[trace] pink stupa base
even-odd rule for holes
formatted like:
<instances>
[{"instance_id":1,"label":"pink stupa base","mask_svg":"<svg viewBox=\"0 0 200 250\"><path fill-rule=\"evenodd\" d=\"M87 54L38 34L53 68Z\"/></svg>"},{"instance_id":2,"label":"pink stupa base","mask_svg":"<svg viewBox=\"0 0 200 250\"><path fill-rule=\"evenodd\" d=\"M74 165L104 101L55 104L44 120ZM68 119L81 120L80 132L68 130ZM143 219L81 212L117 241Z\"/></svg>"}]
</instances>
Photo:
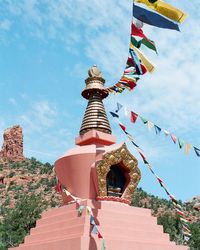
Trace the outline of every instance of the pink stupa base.
<instances>
[{"instance_id":1,"label":"pink stupa base","mask_svg":"<svg viewBox=\"0 0 200 250\"><path fill-rule=\"evenodd\" d=\"M174 242L170 242L168 234L163 233L163 229L162 226L158 225L155 217L151 216L151 211L147 209L132 207L128 205L121 203L109 201L102 201L84 200L80 204L91 207L99 230L105 241L106 250L179 250L185 250L189 247L181 246L177 246ZM82 216L78 216L77 204L73 203L59 208L52 209L43 213L41 219L38 220L35 228L31 229L30 235L25 237L25 242L18 247L9 249L22 250L100 250L101 248L102 239L100 239L95 235L91 235L90 217L84 208Z\"/></svg>"}]
</instances>

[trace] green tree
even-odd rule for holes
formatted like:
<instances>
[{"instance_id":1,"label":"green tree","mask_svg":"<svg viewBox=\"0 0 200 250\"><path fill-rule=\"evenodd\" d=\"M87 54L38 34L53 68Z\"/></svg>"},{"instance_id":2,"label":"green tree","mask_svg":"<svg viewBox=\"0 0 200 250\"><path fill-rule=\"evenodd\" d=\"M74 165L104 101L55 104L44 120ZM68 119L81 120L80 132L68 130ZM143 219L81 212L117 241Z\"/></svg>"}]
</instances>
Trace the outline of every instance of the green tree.
<instances>
[{"instance_id":1,"label":"green tree","mask_svg":"<svg viewBox=\"0 0 200 250\"><path fill-rule=\"evenodd\" d=\"M41 197L39 196L33 195L29 195L31 196L21 196L16 204L15 208L13 209L7 209L5 212L5 216L3 221L0 225L0 250L5 250L9 248L9 247L13 247L17 246L21 243L23 242L24 238L29 232L31 228L35 227L36 220L39 218L43 210L47 208L47 203L43 201Z\"/></svg>"},{"instance_id":2,"label":"green tree","mask_svg":"<svg viewBox=\"0 0 200 250\"><path fill-rule=\"evenodd\" d=\"M200 221L196 222L195 222L190 225L191 234L192 234L189 244L191 248L189 249L194 250L199 250L200 248Z\"/></svg>"}]
</instances>

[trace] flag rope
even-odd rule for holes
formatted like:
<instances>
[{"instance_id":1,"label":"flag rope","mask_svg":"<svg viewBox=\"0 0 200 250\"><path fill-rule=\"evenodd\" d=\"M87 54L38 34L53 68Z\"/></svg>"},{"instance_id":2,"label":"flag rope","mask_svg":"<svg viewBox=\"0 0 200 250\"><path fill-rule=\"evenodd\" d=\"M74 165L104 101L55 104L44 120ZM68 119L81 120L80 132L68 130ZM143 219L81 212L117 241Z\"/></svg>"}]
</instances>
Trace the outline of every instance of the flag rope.
<instances>
[{"instance_id":1,"label":"flag rope","mask_svg":"<svg viewBox=\"0 0 200 250\"><path fill-rule=\"evenodd\" d=\"M144 125L145 124L150 131L153 127L155 130L155 132L157 135L161 133L162 132L164 133L166 137L170 136L173 142L173 143L178 145L179 149L183 149L184 147L184 151L186 155L190 153L191 148L193 148L195 153L197 157L200 157L200 148L195 146L194 146L190 143L185 142L185 140L181 139L172 133L167 130L162 128L154 123L148 120L139 114L134 111L127 111L127 107L125 107L124 111L126 116L129 116L132 123L136 123L138 120L139 117ZM123 109L123 105L119 103L117 103L117 108L116 112L117 114L122 107Z\"/></svg>"},{"instance_id":2,"label":"flag rope","mask_svg":"<svg viewBox=\"0 0 200 250\"><path fill-rule=\"evenodd\" d=\"M131 142L138 152L143 161L145 166L147 166L147 167L156 179L160 185L164 190L172 202L177 213L180 217L181 225L182 223L182 228L183 240L187 243L191 236L190 228L189 230L188 224L189 226L189 221L186 217L184 210L180 204L178 204L178 200L175 197L175 196L170 193L164 182L155 172L150 164L147 160L145 155L143 151L135 141L133 137L130 133L128 133L125 126L120 122L119 118L119 114L114 112L110 112L114 120L115 118L117 122L117 123L125 134L129 140Z\"/></svg>"},{"instance_id":3,"label":"flag rope","mask_svg":"<svg viewBox=\"0 0 200 250\"><path fill-rule=\"evenodd\" d=\"M90 224L92 228L91 233L92 234L97 234L98 238L102 240L101 245L101 250L105 250L105 241L103 237L98 228L97 224L96 224L94 215L90 206L81 205L81 201L82 202L85 200L73 195L65 188L63 186L57 178L57 184L55 188L57 192L61 193L63 192L68 196L72 198L72 202L76 203L78 206L78 215L81 216L82 216L83 211L85 208L87 213L90 217Z\"/></svg>"}]
</instances>

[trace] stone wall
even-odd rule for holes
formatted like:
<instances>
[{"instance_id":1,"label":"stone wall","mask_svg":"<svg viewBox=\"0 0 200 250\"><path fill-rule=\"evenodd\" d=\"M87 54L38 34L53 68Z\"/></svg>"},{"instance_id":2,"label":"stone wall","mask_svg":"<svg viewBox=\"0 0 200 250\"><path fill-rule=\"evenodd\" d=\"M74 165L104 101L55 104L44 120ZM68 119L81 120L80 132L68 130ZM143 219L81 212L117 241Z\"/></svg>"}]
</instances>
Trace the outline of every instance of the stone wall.
<instances>
[{"instance_id":1,"label":"stone wall","mask_svg":"<svg viewBox=\"0 0 200 250\"><path fill-rule=\"evenodd\" d=\"M9 162L17 162L22 161L25 159L23 155L23 134L22 129L19 125L15 125L17 126L14 126L5 130L4 133L3 137L4 141L3 142L2 149L0 152L0 163Z\"/></svg>"}]
</instances>

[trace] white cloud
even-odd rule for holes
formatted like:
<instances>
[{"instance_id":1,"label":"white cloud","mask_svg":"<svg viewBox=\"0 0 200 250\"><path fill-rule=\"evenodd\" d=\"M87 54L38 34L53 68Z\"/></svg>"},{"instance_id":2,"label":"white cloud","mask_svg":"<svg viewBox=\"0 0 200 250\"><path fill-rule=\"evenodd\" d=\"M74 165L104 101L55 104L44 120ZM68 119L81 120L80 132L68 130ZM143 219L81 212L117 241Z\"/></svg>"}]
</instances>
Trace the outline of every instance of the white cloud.
<instances>
[{"instance_id":1,"label":"white cloud","mask_svg":"<svg viewBox=\"0 0 200 250\"><path fill-rule=\"evenodd\" d=\"M12 23L10 20L6 19L2 20L4 21L0 21L0 30L9 31L11 27Z\"/></svg>"},{"instance_id":2,"label":"white cloud","mask_svg":"<svg viewBox=\"0 0 200 250\"><path fill-rule=\"evenodd\" d=\"M19 116L19 118L21 121L26 130L30 132L28 133L33 133L31 132L36 131L40 132L51 127L55 124L57 113L56 107L52 104L45 100L41 100L43 101L34 102L28 110L23 114Z\"/></svg>"},{"instance_id":3,"label":"white cloud","mask_svg":"<svg viewBox=\"0 0 200 250\"><path fill-rule=\"evenodd\" d=\"M16 99L11 97L7 100L13 105L16 106L17 104Z\"/></svg>"},{"instance_id":4,"label":"white cloud","mask_svg":"<svg viewBox=\"0 0 200 250\"><path fill-rule=\"evenodd\" d=\"M76 44L78 44L85 56L90 59L96 64L100 66L108 81L108 85L116 82L123 71L127 56L128 50L132 3L127 0L120 2L116 0L111 1L103 0L76 0L60 1L52 0L36 0L15 2L8 0L4 3L4 7L13 15L17 16L29 29L31 34L38 38L43 39L48 37L59 40L64 44L66 50L76 52ZM173 126L178 129L190 130L200 125L200 116L198 113L200 106L200 102L199 98L200 90L198 82L198 70L200 63L200 44L197 42L200 37L200 27L198 23L200 14L195 7L198 3L196 0L191 6L184 0L177 6L188 12L189 16L182 28L182 33L166 30L156 28L146 25L144 29L148 36L156 42L159 53L157 57L149 51L145 51L148 55L157 65L156 73L143 77L138 83L138 90L130 95L120 97L120 100L126 104L130 104L138 111L149 117L154 117L163 124L170 128ZM43 124L48 124L49 120L40 111L38 114ZM75 69L83 63L76 63L74 66ZM191 121L194 116L197 117L191 125Z\"/></svg>"}]
</instances>

